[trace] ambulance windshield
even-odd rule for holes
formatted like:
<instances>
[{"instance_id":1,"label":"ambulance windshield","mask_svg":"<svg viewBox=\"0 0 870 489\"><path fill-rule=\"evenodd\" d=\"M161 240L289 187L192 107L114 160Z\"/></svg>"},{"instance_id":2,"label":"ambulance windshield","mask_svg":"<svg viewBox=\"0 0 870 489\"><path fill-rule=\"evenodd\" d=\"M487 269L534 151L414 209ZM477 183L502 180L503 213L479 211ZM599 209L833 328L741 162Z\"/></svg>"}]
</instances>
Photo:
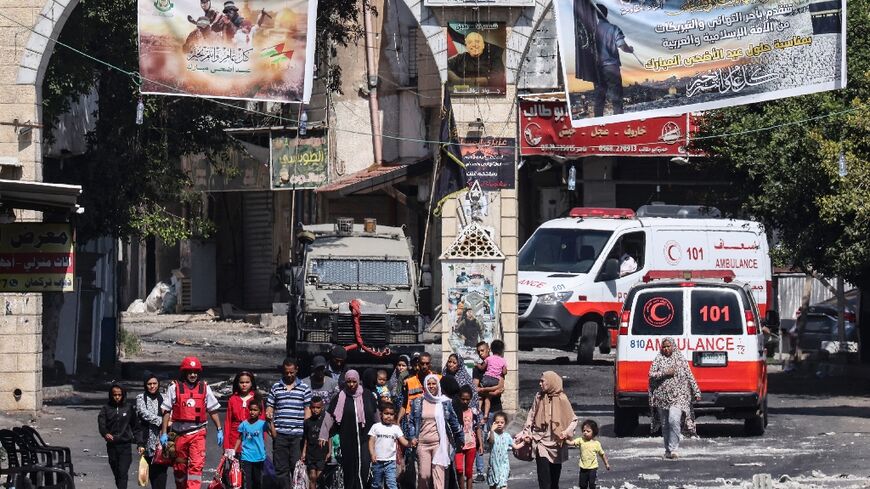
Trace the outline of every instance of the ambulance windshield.
<instances>
[{"instance_id":1,"label":"ambulance windshield","mask_svg":"<svg viewBox=\"0 0 870 489\"><path fill-rule=\"evenodd\" d=\"M539 228L522 248L518 255L519 271L559 272L576 273L588 273L613 233L609 231L578 229L549 228Z\"/></svg>"}]
</instances>

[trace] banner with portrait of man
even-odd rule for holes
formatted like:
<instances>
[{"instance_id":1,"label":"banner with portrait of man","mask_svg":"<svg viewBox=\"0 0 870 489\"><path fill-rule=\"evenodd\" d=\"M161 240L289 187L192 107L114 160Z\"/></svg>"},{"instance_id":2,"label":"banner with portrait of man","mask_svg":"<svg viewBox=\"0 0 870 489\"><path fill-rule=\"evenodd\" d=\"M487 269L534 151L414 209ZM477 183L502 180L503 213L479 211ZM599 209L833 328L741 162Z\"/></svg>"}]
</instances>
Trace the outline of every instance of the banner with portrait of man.
<instances>
[{"instance_id":1,"label":"banner with portrait of man","mask_svg":"<svg viewBox=\"0 0 870 489\"><path fill-rule=\"evenodd\" d=\"M654 117L675 115L842 88L846 85L845 34L845 0L608 0L554 0L560 53L571 121L575 128Z\"/></svg>"},{"instance_id":2,"label":"banner with portrait of man","mask_svg":"<svg viewBox=\"0 0 870 489\"><path fill-rule=\"evenodd\" d=\"M448 22L447 61L447 87L453 95L504 95L506 90L505 54L506 40L506 24L502 22Z\"/></svg>"},{"instance_id":3,"label":"banner with portrait of man","mask_svg":"<svg viewBox=\"0 0 870 489\"><path fill-rule=\"evenodd\" d=\"M314 65L314 41L317 0L160 0L138 0L139 68L142 78L141 93L282 102L309 102Z\"/></svg>"}]
</instances>

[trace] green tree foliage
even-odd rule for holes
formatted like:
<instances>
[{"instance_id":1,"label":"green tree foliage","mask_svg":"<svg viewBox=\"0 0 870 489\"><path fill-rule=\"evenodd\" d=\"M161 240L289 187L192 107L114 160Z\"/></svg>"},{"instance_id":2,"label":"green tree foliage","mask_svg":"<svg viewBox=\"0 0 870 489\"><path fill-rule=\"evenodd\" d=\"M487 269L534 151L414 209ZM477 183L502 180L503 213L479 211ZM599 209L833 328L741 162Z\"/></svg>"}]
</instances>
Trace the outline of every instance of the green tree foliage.
<instances>
[{"instance_id":1,"label":"green tree foliage","mask_svg":"<svg viewBox=\"0 0 870 489\"><path fill-rule=\"evenodd\" d=\"M81 0L67 21L60 37L61 42L102 61L92 59L58 45L49 63L43 86L44 123L53 127L59 115L67 111L72 100L96 87L99 98L96 127L88 136L88 153L77 160L76 181L83 186L82 204L88 209L78 222L79 234L85 238L106 234L122 237L135 236L156 236L168 242L195 236L206 236L213 231L213 225L203 214L201 195L191 191L189 177L179 170L179 160L183 155L204 153L210 162L221 162L237 142L226 134L225 128L280 125L280 120L242 110L246 103L218 103L200 98L155 96L144 97L145 115L142 126L134 124L139 97L137 79L129 74L138 71L137 22L135 2L116 0ZM318 43L318 60L327 61L336 43L345 45L358 39L360 30L357 20L358 3L338 0L320 0L318 16L318 39L330 42ZM340 71L329 70L328 88L334 90L340 86Z\"/></svg>"},{"instance_id":2,"label":"green tree foliage","mask_svg":"<svg viewBox=\"0 0 870 489\"><path fill-rule=\"evenodd\" d=\"M849 4L847 59L848 65L848 89L713 111L706 114L695 145L711 157L703 163L731 169L734 185L726 192L728 197L737 200L746 214L761 221L779 237L779 245L773 252L775 263L832 276L840 276L858 285L870 282L870 173L870 28L865 14L870 8L870 0L855 0ZM841 151L845 157L849 173L844 177L838 175L838 161ZM742 134L718 137L729 132ZM768 130L760 129L781 126Z\"/></svg>"}]
</instances>

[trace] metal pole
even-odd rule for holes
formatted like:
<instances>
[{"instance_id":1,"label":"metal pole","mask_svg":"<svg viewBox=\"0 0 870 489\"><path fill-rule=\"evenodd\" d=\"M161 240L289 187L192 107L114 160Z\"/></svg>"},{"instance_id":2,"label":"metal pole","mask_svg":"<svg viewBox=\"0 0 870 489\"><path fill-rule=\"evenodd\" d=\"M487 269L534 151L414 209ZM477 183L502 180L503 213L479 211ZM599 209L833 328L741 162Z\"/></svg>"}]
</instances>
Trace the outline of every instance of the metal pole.
<instances>
[{"instance_id":1,"label":"metal pole","mask_svg":"<svg viewBox=\"0 0 870 489\"><path fill-rule=\"evenodd\" d=\"M374 37L371 7L368 0L363 0L365 40L370 110L374 159L377 165L382 164L382 147L378 100L377 95L378 76L375 61Z\"/></svg>"}]
</instances>

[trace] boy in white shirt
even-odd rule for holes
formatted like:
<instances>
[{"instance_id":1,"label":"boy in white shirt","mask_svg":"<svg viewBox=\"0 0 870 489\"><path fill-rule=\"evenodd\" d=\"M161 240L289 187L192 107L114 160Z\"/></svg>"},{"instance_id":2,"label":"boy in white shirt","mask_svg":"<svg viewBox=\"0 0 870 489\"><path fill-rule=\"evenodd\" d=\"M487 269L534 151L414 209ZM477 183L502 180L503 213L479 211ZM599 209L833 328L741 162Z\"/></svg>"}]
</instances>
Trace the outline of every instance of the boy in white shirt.
<instances>
[{"instance_id":1,"label":"boy in white shirt","mask_svg":"<svg viewBox=\"0 0 870 489\"><path fill-rule=\"evenodd\" d=\"M385 481L388 489L397 489L396 468L396 456L397 442L406 448L412 444L404 436L400 427L395 425L396 409L392 404L383 404L381 408L381 422L373 425L369 432L369 447L372 463L372 489L381 489Z\"/></svg>"}]
</instances>

